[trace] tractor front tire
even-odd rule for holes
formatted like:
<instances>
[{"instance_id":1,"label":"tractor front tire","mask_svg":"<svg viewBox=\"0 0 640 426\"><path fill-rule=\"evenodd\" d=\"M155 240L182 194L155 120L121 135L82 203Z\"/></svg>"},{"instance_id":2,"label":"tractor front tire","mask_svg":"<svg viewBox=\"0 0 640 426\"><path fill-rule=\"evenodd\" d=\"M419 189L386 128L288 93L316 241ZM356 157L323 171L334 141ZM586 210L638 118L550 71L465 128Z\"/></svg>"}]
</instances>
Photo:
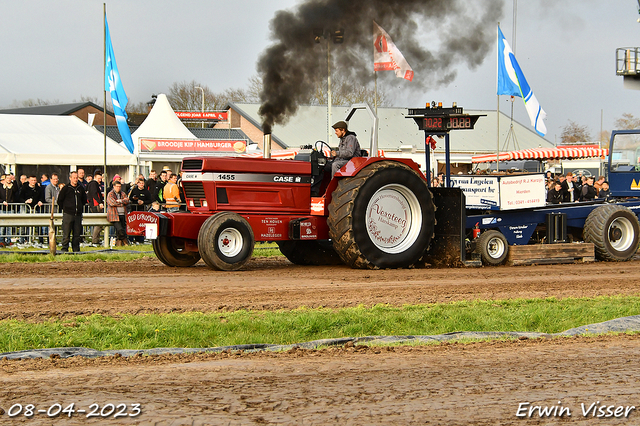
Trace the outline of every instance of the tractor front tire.
<instances>
[{"instance_id":1,"label":"tractor front tire","mask_svg":"<svg viewBox=\"0 0 640 426\"><path fill-rule=\"evenodd\" d=\"M584 240L594 244L596 257L601 260L608 261L626 261L631 259L638 249L640 232L640 225L637 217L634 212L627 208L619 205L611 204L598 207L591 212L586 219L584 229Z\"/></svg>"},{"instance_id":2,"label":"tractor front tire","mask_svg":"<svg viewBox=\"0 0 640 426\"><path fill-rule=\"evenodd\" d=\"M505 236L500 232L496 230L489 230L480 234L476 243L476 252L479 253L483 264L489 266L497 266L502 264L507 260L509 246Z\"/></svg>"},{"instance_id":3,"label":"tractor front tire","mask_svg":"<svg viewBox=\"0 0 640 426\"><path fill-rule=\"evenodd\" d=\"M419 173L402 163L394 161L380 161L365 167L354 177L340 179L337 187L332 194L328 217L329 234L336 252L345 263L353 268L365 269L384 268L401 268L411 266L421 258L433 237L435 222L435 205L426 182Z\"/></svg>"},{"instance_id":4,"label":"tractor front tire","mask_svg":"<svg viewBox=\"0 0 640 426\"><path fill-rule=\"evenodd\" d=\"M203 224L198 235L198 247L201 257L210 268L223 271L238 270L248 262L253 253L255 243L254 234L250 225L243 217L236 213L228 212L219 212L208 218Z\"/></svg>"},{"instance_id":5,"label":"tractor front tire","mask_svg":"<svg viewBox=\"0 0 640 426\"><path fill-rule=\"evenodd\" d=\"M157 258L164 264L171 267L190 267L197 263L200 259L200 254L197 252L186 251L181 248L180 239L164 236L160 236L151 243Z\"/></svg>"},{"instance_id":6,"label":"tractor front tire","mask_svg":"<svg viewBox=\"0 0 640 426\"><path fill-rule=\"evenodd\" d=\"M301 240L289 240L285 241L276 241L281 252L288 260L297 265L310 265L314 266L333 265L340 265L344 263L335 251L331 242L324 240L311 240L307 241Z\"/></svg>"}]
</instances>

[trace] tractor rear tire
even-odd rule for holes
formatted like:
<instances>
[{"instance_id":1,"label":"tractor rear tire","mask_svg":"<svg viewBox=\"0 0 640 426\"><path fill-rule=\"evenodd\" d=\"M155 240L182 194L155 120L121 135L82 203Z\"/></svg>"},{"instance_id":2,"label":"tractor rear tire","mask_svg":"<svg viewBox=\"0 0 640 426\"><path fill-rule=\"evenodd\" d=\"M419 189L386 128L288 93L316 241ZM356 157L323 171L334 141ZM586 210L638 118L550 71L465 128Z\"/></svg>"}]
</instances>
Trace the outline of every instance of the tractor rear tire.
<instances>
[{"instance_id":1,"label":"tractor rear tire","mask_svg":"<svg viewBox=\"0 0 640 426\"><path fill-rule=\"evenodd\" d=\"M609 261L626 261L631 259L638 249L640 234L640 224L637 217L634 212L623 206L612 204L608 204L596 208L589 214L585 222L584 231L584 240L594 244L596 257L600 260Z\"/></svg>"},{"instance_id":2,"label":"tractor rear tire","mask_svg":"<svg viewBox=\"0 0 640 426\"><path fill-rule=\"evenodd\" d=\"M179 239L165 236L160 236L152 242L152 244L154 251L159 260L164 264L171 267L190 267L197 263L200 259L200 255L198 252L184 251L179 248Z\"/></svg>"},{"instance_id":3,"label":"tractor rear tire","mask_svg":"<svg viewBox=\"0 0 640 426\"><path fill-rule=\"evenodd\" d=\"M509 246L507 241L503 234L496 230L489 230L480 234L476 243L476 252L479 253L483 264L489 266L497 266L502 264L505 262L508 255Z\"/></svg>"},{"instance_id":4,"label":"tractor rear tire","mask_svg":"<svg viewBox=\"0 0 640 426\"><path fill-rule=\"evenodd\" d=\"M354 177L340 179L330 201L328 224L330 237L333 241L333 246L343 262L353 268L365 269L384 268L401 268L411 266L423 256L434 234L435 218L435 205L426 182L419 173L402 163L394 161L379 161L364 168Z\"/></svg>"},{"instance_id":5,"label":"tractor rear tire","mask_svg":"<svg viewBox=\"0 0 640 426\"><path fill-rule=\"evenodd\" d=\"M287 241L278 241L277 243L281 252L288 260L297 265L310 265L314 266L333 265L343 265L342 260L335 251L331 242L324 240L311 240L307 241L301 240L289 240Z\"/></svg>"},{"instance_id":6,"label":"tractor rear tire","mask_svg":"<svg viewBox=\"0 0 640 426\"><path fill-rule=\"evenodd\" d=\"M209 267L217 270L226 271L238 270L248 262L253 254L255 242L254 234L250 225L243 217L236 213L230 212L219 212L208 218L203 224L198 235L198 246L201 257Z\"/></svg>"}]
</instances>

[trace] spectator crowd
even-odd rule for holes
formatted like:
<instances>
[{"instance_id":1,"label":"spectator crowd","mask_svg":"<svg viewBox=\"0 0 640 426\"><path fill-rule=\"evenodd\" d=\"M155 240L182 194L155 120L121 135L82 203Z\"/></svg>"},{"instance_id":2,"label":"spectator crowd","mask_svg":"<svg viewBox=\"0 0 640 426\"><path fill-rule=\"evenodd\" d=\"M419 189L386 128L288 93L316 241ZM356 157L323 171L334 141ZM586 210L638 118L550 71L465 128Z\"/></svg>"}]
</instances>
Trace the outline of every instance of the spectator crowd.
<instances>
[{"instance_id":1,"label":"spectator crowd","mask_svg":"<svg viewBox=\"0 0 640 426\"><path fill-rule=\"evenodd\" d=\"M68 251L70 243L73 251L79 251L81 245L89 234L89 230L82 226L82 213L104 213L106 208L108 221L112 223L111 227L94 226L90 232L92 246L101 245L101 234L104 232L115 237L115 245L119 246L142 242L145 237L131 237L126 234L126 214L131 211L166 210L171 212L185 209L184 202L185 198L180 176L165 167L158 175L155 170L151 170L148 177L141 174L132 182L125 183L117 173L107 185L105 204L105 183L101 170L95 170L93 174L86 174L82 167L70 173L65 184L57 173L42 173L39 180L37 176L21 175L18 182L15 175L10 173L0 175L0 214L37 213L63 212L62 231L62 252ZM16 244L27 244L28 239L32 245L43 246L48 234L46 227L30 227L22 226L13 228L0 227L0 247Z\"/></svg>"},{"instance_id":2,"label":"spectator crowd","mask_svg":"<svg viewBox=\"0 0 640 426\"><path fill-rule=\"evenodd\" d=\"M592 176L575 175L571 172L564 174L553 175L549 170L546 174L546 186L547 196L546 200L548 204L554 204L592 201L600 199L606 200L610 197L609 185L604 176L599 176L597 180Z\"/></svg>"}]
</instances>

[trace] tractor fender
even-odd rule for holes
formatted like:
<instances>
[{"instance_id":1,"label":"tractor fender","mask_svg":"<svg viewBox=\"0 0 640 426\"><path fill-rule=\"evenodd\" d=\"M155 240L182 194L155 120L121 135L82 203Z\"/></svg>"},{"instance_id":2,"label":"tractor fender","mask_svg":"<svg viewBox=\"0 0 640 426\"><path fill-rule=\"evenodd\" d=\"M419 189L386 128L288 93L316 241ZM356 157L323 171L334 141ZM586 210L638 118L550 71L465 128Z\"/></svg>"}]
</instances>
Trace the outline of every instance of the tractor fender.
<instances>
[{"instance_id":1,"label":"tractor fender","mask_svg":"<svg viewBox=\"0 0 640 426\"><path fill-rule=\"evenodd\" d=\"M325 205L329 205L331 201L331 195L336 188L340 179L356 176L363 168L380 161L390 161L402 163L416 171L422 178L426 180L426 178L420 170L419 165L411 159L405 158L367 157L354 157L340 169L336 172L329 184L325 193Z\"/></svg>"}]
</instances>

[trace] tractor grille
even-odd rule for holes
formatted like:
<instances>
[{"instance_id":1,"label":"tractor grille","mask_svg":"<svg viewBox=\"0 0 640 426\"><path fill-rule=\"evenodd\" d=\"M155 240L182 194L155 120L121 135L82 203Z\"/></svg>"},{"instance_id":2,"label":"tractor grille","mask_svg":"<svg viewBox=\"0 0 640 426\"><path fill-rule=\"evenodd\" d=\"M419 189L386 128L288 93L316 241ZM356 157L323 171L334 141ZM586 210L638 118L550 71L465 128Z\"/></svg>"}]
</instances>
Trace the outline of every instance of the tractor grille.
<instances>
[{"instance_id":1,"label":"tractor grille","mask_svg":"<svg viewBox=\"0 0 640 426\"><path fill-rule=\"evenodd\" d=\"M193 199L194 205L196 207L201 207L201 202L200 200L205 198L205 193L204 188L202 182L183 182L183 187L185 192L186 198L190 198Z\"/></svg>"},{"instance_id":2,"label":"tractor grille","mask_svg":"<svg viewBox=\"0 0 640 426\"><path fill-rule=\"evenodd\" d=\"M196 159L194 160L183 160L182 166L182 170L202 170L203 163L203 159Z\"/></svg>"}]
</instances>

